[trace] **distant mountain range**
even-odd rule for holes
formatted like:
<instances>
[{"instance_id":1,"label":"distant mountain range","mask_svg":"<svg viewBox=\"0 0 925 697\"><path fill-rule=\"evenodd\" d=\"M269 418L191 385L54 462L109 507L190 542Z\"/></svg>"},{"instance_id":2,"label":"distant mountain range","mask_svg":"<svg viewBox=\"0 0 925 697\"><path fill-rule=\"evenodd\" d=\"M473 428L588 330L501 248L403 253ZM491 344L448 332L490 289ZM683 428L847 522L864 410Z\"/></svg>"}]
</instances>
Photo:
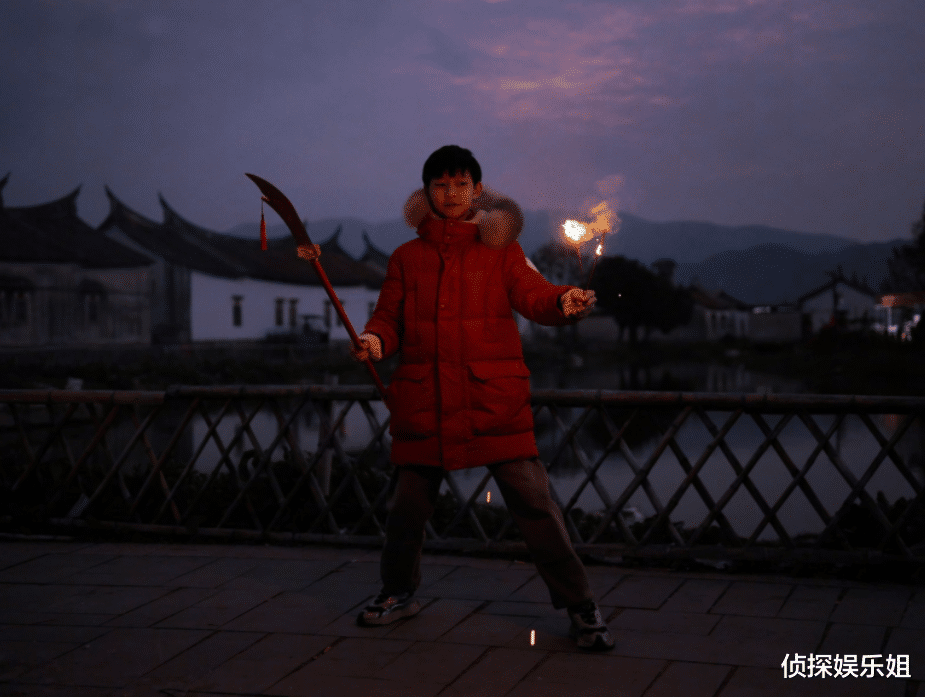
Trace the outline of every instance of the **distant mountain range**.
<instances>
[{"instance_id":1,"label":"distant mountain range","mask_svg":"<svg viewBox=\"0 0 925 697\"><path fill-rule=\"evenodd\" d=\"M760 225L728 226L696 221L652 222L628 213L620 212L621 224L618 233L606 239L605 255L622 255L648 265L660 258L672 258L676 263L675 282L683 286L696 281L707 289L719 289L749 304L774 304L794 301L802 294L829 281L826 271L833 271L840 265L846 277L855 275L877 291L887 272L887 261L893 247L911 241L903 238L881 243L860 243L833 235L792 231ZM415 234L399 219L373 224L353 217L310 221L307 230L315 243L329 239L338 226L342 226L340 245L357 258L363 253L362 231L366 231L374 245L388 254ZM525 226L519 242L529 256L559 233L559 225L568 216L562 211L525 211ZM259 226L255 223L236 226L228 234L257 238ZM289 235L284 224L269 225L269 237Z\"/></svg>"}]
</instances>

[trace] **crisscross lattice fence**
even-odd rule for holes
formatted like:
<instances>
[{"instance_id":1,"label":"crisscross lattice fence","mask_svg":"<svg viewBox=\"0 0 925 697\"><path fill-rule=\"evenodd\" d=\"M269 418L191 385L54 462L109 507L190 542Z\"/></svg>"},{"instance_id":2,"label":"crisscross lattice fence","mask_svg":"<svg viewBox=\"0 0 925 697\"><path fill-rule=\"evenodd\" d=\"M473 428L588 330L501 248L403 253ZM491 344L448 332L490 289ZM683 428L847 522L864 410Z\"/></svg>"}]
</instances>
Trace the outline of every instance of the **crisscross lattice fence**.
<instances>
[{"instance_id":1,"label":"crisscross lattice fence","mask_svg":"<svg viewBox=\"0 0 925 697\"><path fill-rule=\"evenodd\" d=\"M925 561L925 486L923 480L925 398L533 390L533 404L540 455L549 469L552 494L561 506L577 549L629 555L727 558ZM0 391L0 521L6 529L91 527L275 541L293 540L379 544L384 534L389 481L387 413L373 388L364 386L179 387L164 392ZM504 549L523 545L498 495L490 502L492 481L486 468L449 473L427 533L429 547Z\"/></svg>"}]
</instances>

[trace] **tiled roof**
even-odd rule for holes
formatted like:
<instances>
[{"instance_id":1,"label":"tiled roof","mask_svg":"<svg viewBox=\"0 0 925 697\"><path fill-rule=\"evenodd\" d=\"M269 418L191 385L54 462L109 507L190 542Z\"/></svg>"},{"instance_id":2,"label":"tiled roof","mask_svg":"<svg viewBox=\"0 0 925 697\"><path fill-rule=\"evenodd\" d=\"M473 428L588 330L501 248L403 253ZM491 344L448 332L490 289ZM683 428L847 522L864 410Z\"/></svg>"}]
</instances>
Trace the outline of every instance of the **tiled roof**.
<instances>
[{"instance_id":1,"label":"tiled roof","mask_svg":"<svg viewBox=\"0 0 925 697\"><path fill-rule=\"evenodd\" d=\"M390 256L373 245L366 231L364 229L362 233L362 238L366 246L365 250L359 261L366 263L383 270L387 269Z\"/></svg>"},{"instance_id":2,"label":"tiled roof","mask_svg":"<svg viewBox=\"0 0 925 697\"><path fill-rule=\"evenodd\" d=\"M693 285L688 289L695 303L708 309L725 310L734 309L743 310L747 310L752 307L721 290L715 293L709 292L697 285Z\"/></svg>"},{"instance_id":3,"label":"tiled roof","mask_svg":"<svg viewBox=\"0 0 925 697\"><path fill-rule=\"evenodd\" d=\"M164 215L163 223L156 223L129 209L107 189L112 211L100 229L119 228L134 241L174 264L212 275L231 278L247 277L269 281L307 285L320 285L320 281L311 266L297 256L295 240L290 237L270 240L266 252L260 249L259 232L255 229L252 240L212 231L194 224L182 217L160 196L160 201ZM362 285L372 288L380 288L385 275L352 258L339 246L339 228L332 237L321 245L322 251L321 264L333 286L353 286Z\"/></svg>"},{"instance_id":4,"label":"tiled roof","mask_svg":"<svg viewBox=\"0 0 925 697\"><path fill-rule=\"evenodd\" d=\"M799 307L807 300L827 291L831 290L838 284L842 284L851 288L874 299L878 298L880 294L871 288L864 282L860 282L854 279L848 279L839 270L835 272L830 272L830 280L824 284L803 294L797 299L796 303Z\"/></svg>"},{"instance_id":5,"label":"tiled roof","mask_svg":"<svg viewBox=\"0 0 925 697\"><path fill-rule=\"evenodd\" d=\"M132 210L118 199L107 186L106 193L110 203L110 213L98 228L103 234L117 228L137 244L171 264L200 271L212 275L231 278L237 278L245 275L246 269L223 257L215 250L197 240L192 240L173 229L151 220Z\"/></svg>"},{"instance_id":6,"label":"tiled roof","mask_svg":"<svg viewBox=\"0 0 925 697\"><path fill-rule=\"evenodd\" d=\"M77 214L76 198L81 190L78 186L73 192L59 199L43 204L27 207L10 207L0 206L0 230L4 243L0 252L0 260L4 261L28 263L73 263L85 268L133 268L153 264L152 259L110 239L84 222ZM0 183L0 191L6 182L6 176Z\"/></svg>"},{"instance_id":7,"label":"tiled roof","mask_svg":"<svg viewBox=\"0 0 925 697\"><path fill-rule=\"evenodd\" d=\"M225 258L245 269L247 276L256 279L306 285L320 285L320 280L311 265L297 256L295 240L291 236L269 242L267 251L261 250L258 229L252 239L238 237L210 231L192 224L181 217L161 198L165 214L164 225L215 250ZM322 252L320 263L333 286L366 286L372 288L380 288L384 279L384 273L379 273L351 257L339 244L340 226L331 237L320 244Z\"/></svg>"}]
</instances>

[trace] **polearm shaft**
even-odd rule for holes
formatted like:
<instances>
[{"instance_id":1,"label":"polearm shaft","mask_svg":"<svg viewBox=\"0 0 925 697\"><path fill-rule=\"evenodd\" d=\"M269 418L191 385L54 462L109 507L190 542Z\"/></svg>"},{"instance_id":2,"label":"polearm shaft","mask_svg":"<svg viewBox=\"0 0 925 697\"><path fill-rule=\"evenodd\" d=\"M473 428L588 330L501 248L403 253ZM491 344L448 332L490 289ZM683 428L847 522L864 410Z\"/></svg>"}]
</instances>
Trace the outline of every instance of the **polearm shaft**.
<instances>
[{"instance_id":1,"label":"polearm shaft","mask_svg":"<svg viewBox=\"0 0 925 697\"><path fill-rule=\"evenodd\" d=\"M280 217L286 224L298 245L312 245L308 234L293 205L286 196L273 185L258 176L249 173L245 173L258 187L263 195L263 199ZM318 259L314 259L310 261L319 277L336 311L347 331L354 346L359 350L363 348L341 303L337 297L329 280ZM381 395L385 401L385 388L371 360L367 358L364 363Z\"/></svg>"}]
</instances>

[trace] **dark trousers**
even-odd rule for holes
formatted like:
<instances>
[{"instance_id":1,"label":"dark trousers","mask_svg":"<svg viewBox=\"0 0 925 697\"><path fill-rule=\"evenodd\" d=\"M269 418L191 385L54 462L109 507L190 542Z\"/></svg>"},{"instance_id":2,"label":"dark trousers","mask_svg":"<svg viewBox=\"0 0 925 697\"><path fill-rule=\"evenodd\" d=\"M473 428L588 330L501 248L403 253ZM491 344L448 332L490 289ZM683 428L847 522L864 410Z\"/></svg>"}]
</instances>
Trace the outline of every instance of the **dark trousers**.
<instances>
[{"instance_id":1,"label":"dark trousers","mask_svg":"<svg viewBox=\"0 0 925 697\"><path fill-rule=\"evenodd\" d=\"M488 465L513 519L519 528L540 574L549 589L552 603L557 610L593 598L584 567L573 548L565 527L561 511L550 496L546 470L538 458ZM390 595L416 591L421 582L420 563L426 523L431 518L444 473L442 467L406 466L397 467L392 480L392 492L387 504L386 540L381 559L381 573L384 592Z\"/></svg>"}]
</instances>

